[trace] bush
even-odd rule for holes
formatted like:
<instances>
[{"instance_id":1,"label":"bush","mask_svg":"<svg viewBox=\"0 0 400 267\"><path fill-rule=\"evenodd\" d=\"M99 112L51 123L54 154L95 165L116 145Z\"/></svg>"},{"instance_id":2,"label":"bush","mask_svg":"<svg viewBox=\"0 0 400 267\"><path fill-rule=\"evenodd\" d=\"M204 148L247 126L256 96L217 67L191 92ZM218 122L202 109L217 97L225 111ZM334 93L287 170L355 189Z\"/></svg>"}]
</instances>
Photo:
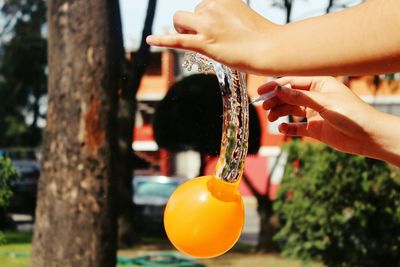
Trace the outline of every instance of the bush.
<instances>
[{"instance_id":1,"label":"bush","mask_svg":"<svg viewBox=\"0 0 400 267\"><path fill-rule=\"evenodd\" d=\"M11 186L11 182L19 177L18 176L16 169L13 167L10 159L3 157L0 156L0 209L2 209L7 206L8 202L12 195ZM1 243L4 239L0 231L0 241ZM0 213L2 213L2 210L0 210Z\"/></svg>"},{"instance_id":2,"label":"bush","mask_svg":"<svg viewBox=\"0 0 400 267\"><path fill-rule=\"evenodd\" d=\"M399 171L383 162L367 158L342 153L319 144L296 142L285 144L284 148L288 154L288 158L281 187L274 208L280 218L280 228L275 238L281 248L284 255L298 257L304 260L321 260L328 266L400 266L400 178Z\"/></svg>"},{"instance_id":3,"label":"bush","mask_svg":"<svg viewBox=\"0 0 400 267\"><path fill-rule=\"evenodd\" d=\"M17 179L18 175L16 170L13 166L10 159L5 157L0 157L0 207L5 207L8 203L8 202L12 195L12 192L10 188L11 187L11 183L12 181Z\"/></svg>"}]
</instances>

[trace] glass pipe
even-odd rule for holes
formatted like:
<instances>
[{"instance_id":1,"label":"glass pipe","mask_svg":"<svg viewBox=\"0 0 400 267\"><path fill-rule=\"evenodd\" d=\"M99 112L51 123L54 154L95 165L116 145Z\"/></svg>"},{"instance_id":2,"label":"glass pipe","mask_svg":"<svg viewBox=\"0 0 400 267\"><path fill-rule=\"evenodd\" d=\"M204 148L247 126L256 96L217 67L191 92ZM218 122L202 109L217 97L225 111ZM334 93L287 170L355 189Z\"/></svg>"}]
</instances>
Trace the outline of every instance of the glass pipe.
<instances>
[{"instance_id":1,"label":"glass pipe","mask_svg":"<svg viewBox=\"0 0 400 267\"><path fill-rule=\"evenodd\" d=\"M186 53L184 65L189 71L195 63L200 72L215 72L220 85L223 104L223 126L220 154L214 175L195 178L184 183L172 194L167 204L164 215L164 225L168 238L177 249L190 256L201 258L208 258L220 255L229 250L239 239L244 223L244 206L238 187L243 172L248 146L248 100L244 73L231 69L202 55L194 53Z\"/></svg>"}]
</instances>

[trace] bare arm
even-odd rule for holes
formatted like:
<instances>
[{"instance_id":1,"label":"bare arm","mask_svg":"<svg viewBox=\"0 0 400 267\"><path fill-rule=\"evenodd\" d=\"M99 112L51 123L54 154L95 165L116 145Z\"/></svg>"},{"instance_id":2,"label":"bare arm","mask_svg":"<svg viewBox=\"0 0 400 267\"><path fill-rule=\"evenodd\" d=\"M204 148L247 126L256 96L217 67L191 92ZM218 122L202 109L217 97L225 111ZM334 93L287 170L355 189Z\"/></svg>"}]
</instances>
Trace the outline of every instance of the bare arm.
<instances>
[{"instance_id":1,"label":"bare arm","mask_svg":"<svg viewBox=\"0 0 400 267\"><path fill-rule=\"evenodd\" d=\"M147 39L149 44L154 45L191 50L199 52L237 69L258 74L282 76L287 75L355 75L400 72L400 0L371 0L359 5L342 11L281 26L272 23L250 9L240 0L203 0L193 13L189 12L177 12L174 18L174 24L179 34L172 34L160 36L151 36Z\"/></svg>"},{"instance_id":2,"label":"bare arm","mask_svg":"<svg viewBox=\"0 0 400 267\"><path fill-rule=\"evenodd\" d=\"M327 75L356 75L400 72L400 0L371 0L357 6L338 12L297 22L283 26L274 39L271 35L271 46L267 46L265 54L272 57L270 66L267 60L265 68L276 74Z\"/></svg>"}]
</instances>

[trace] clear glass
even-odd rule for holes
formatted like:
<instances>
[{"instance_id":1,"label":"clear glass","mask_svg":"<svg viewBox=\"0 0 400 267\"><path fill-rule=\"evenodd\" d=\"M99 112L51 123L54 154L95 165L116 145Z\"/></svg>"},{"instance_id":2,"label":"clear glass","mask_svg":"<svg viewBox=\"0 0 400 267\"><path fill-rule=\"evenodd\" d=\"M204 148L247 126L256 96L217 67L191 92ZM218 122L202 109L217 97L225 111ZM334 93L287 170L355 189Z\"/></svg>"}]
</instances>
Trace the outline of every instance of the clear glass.
<instances>
[{"instance_id":1,"label":"clear glass","mask_svg":"<svg viewBox=\"0 0 400 267\"><path fill-rule=\"evenodd\" d=\"M220 155L215 171L215 177L230 183L235 183L239 181L243 173L245 159L247 154L248 146L248 136L249 106L246 88L246 78L245 73L234 70L202 55L197 53L187 52L185 58L183 66L190 71L194 65L197 65L198 71L205 73L214 72L218 79L220 87L223 104L223 125Z\"/></svg>"}]
</instances>

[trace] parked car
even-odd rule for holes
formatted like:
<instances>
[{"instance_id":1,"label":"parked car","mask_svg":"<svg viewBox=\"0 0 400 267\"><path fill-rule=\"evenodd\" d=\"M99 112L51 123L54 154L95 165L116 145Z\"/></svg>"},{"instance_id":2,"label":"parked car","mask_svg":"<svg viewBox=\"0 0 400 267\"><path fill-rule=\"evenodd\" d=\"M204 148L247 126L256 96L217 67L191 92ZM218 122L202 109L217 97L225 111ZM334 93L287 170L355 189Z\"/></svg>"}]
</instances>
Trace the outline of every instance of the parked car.
<instances>
[{"instance_id":1,"label":"parked car","mask_svg":"<svg viewBox=\"0 0 400 267\"><path fill-rule=\"evenodd\" d=\"M35 209L36 205L38 181L40 174L40 164L35 152L36 151L31 150L27 150L3 150L2 154L10 158L14 167L15 167L20 176L19 179L13 182L11 188L13 192L13 196L11 197L7 211L13 213L23 213L28 214L34 216Z\"/></svg>"},{"instance_id":2,"label":"parked car","mask_svg":"<svg viewBox=\"0 0 400 267\"><path fill-rule=\"evenodd\" d=\"M184 178L163 176L135 176L132 181L133 189L133 201L135 209L136 224L139 229L144 231L148 230L152 231L163 230L163 216L165 207L169 198L178 186L188 180Z\"/></svg>"}]
</instances>

